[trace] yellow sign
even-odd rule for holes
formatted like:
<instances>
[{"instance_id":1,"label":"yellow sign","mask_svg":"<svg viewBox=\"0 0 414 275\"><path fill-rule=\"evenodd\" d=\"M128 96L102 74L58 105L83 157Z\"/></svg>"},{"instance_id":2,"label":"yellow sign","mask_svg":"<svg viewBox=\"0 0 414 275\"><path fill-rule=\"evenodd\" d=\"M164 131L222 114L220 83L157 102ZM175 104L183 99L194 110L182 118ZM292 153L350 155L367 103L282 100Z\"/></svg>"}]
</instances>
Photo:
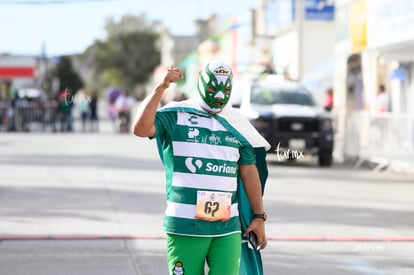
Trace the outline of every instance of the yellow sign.
<instances>
[{"instance_id":1,"label":"yellow sign","mask_svg":"<svg viewBox=\"0 0 414 275\"><path fill-rule=\"evenodd\" d=\"M367 17L366 0L357 0L350 3L349 8L349 36L351 40L352 46L352 52L355 53L360 52L366 49L367 43Z\"/></svg>"}]
</instances>

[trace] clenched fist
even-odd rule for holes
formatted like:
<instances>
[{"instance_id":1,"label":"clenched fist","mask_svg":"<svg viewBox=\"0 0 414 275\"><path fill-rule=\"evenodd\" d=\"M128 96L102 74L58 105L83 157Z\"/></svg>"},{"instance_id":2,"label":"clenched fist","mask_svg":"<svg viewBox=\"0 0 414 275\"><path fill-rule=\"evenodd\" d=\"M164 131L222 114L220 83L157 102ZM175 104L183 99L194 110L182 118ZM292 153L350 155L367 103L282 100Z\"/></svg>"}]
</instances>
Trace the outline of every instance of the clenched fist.
<instances>
[{"instance_id":1,"label":"clenched fist","mask_svg":"<svg viewBox=\"0 0 414 275\"><path fill-rule=\"evenodd\" d=\"M170 66L164 76L160 84L164 89L167 89L170 85L170 83L174 83L178 81L180 79L184 79L183 74L180 70L180 69L174 66Z\"/></svg>"}]
</instances>

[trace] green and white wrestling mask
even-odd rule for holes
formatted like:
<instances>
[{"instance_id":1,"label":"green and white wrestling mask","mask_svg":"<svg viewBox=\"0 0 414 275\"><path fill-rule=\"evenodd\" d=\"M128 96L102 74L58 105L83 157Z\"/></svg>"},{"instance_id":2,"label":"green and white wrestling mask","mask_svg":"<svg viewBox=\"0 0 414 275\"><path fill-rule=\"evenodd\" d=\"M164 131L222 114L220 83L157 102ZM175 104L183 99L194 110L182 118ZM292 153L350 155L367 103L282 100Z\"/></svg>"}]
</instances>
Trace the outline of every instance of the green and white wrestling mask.
<instances>
[{"instance_id":1,"label":"green and white wrestling mask","mask_svg":"<svg viewBox=\"0 0 414 275\"><path fill-rule=\"evenodd\" d=\"M222 62L213 62L206 65L200 73L198 83L199 102L202 108L208 111L213 113L217 113L221 112L228 102L230 98L232 88L232 84L233 74L230 66Z\"/></svg>"}]
</instances>

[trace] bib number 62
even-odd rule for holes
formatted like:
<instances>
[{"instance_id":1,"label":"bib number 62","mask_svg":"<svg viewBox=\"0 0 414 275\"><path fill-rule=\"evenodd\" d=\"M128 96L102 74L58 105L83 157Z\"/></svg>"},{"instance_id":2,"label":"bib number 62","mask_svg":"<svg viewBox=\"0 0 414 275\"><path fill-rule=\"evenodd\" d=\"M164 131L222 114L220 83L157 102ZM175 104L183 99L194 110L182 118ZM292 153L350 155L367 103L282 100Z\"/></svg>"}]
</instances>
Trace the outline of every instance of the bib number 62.
<instances>
[{"instance_id":1,"label":"bib number 62","mask_svg":"<svg viewBox=\"0 0 414 275\"><path fill-rule=\"evenodd\" d=\"M195 218L198 219L210 221L227 221L231 216L231 198L232 194L227 192L198 191L197 194L197 198L196 213Z\"/></svg>"},{"instance_id":2,"label":"bib number 62","mask_svg":"<svg viewBox=\"0 0 414 275\"><path fill-rule=\"evenodd\" d=\"M204 209L204 213L213 217L215 217L215 213L219 210L220 204L220 203L216 201L217 202L210 201L206 201L205 204Z\"/></svg>"}]
</instances>

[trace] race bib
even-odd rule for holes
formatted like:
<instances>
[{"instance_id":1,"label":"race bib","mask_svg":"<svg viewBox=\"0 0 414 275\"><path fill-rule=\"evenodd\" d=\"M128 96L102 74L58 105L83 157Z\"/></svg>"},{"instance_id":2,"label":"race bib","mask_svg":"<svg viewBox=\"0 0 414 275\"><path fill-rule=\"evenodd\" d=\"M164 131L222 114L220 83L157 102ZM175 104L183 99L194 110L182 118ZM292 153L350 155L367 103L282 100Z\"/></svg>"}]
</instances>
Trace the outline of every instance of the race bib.
<instances>
[{"instance_id":1,"label":"race bib","mask_svg":"<svg viewBox=\"0 0 414 275\"><path fill-rule=\"evenodd\" d=\"M208 221L226 221L230 219L231 215L231 200L232 194L227 192L197 191L197 197L196 214L195 218Z\"/></svg>"}]
</instances>

